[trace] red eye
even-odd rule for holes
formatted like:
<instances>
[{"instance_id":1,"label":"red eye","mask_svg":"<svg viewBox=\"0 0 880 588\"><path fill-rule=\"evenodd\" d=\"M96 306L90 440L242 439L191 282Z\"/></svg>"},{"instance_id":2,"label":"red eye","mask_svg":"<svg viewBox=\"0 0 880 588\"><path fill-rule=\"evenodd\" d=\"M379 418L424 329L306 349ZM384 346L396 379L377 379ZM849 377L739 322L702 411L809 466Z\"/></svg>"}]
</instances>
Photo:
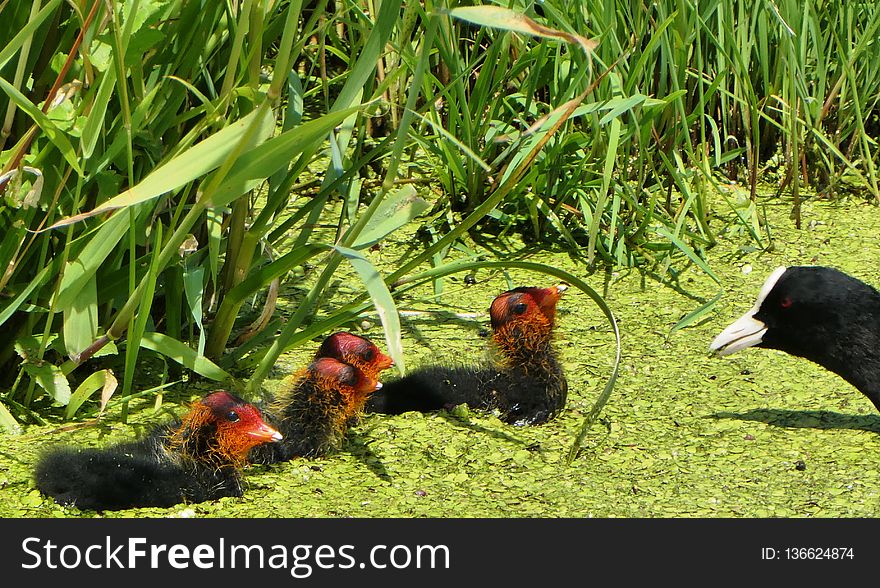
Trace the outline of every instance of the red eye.
<instances>
[{"instance_id":1,"label":"red eye","mask_svg":"<svg viewBox=\"0 0 880 588\"><path fill-rule=\"evenodd\" d=\"M783 308L788 308L792 306L793 302L790 297L786 296L780 302L780 306Z\"/></svg>"}]
</instances>

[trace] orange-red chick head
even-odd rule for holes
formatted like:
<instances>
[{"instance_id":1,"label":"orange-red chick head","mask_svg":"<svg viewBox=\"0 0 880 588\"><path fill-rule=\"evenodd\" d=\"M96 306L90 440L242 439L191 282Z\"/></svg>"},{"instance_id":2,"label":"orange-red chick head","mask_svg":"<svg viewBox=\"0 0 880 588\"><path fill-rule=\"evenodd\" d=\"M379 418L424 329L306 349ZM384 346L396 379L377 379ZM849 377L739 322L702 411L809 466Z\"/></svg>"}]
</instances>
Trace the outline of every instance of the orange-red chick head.
<instances>
[{"instance_id":1,"label":"orange-red chick head","mask_svg":"<svg viewBox=\"0 0 880 588\"><path fill-rule=\"evenodd\" d=\"M494 339L501 349L509 354L523 352L549 342L555 322L556 305L562 294L569 287L563 283L549 288L519 287L501 294L494 299L489 309Z\"/></svg>"},{"instance_id":2,"label":"orange-red chick head","mask_svg":"<svg viewBox=\"0 0 880 588\"><path fill-rule=\"evenodd\" d=\"M361 411L370 394L381 388L382 384L358 368L330 357L321 357L312 362L308 368L309 376L317 382L319 388L327 390L335 388L344 398L346 416L354 416Z\"/></svg>"},{"instance_id":3,"label":"orange-red chick head","mask_svg":"<svg viewBox=\"0 0 880 588\"><path fill-rule=\"evenodd\" d=\"M182 419L182 425L173 435L171 441L180 451L195 459L214 462L220 465L230 465L241 466L245 461L249 450L259 444L281 440L282 435L264 422L259 409L227 391L219 390L211 393L192 406L190 410Z\"/></svg>"},{"instance_id":4,"label":"orange-red chick head","mask_svg":"<svg viewBox=\"0 0 880 588\"><path fill-rule=\"evenodd\" d=\"M557 303L568 286L563 284L547 288L521 287L505 292L494 299L490 308L491 323L493 330L512 324L546 324L553 328Z\"/></svg>"},{"instance_id":5,"label":"orange-red chick head","mask_svg":"<svg viewBox=\"0 0 880 588\"><path fill-rule=\"evenodd\" d=\"M368 339L348 332L338 332L326 337L316 354L315 358L332 358L359 368L368 377L374 380L378 379L378 375L384 370L394 365L392 358L382 353L376 345Z\"/></svg>"}]
</instances>

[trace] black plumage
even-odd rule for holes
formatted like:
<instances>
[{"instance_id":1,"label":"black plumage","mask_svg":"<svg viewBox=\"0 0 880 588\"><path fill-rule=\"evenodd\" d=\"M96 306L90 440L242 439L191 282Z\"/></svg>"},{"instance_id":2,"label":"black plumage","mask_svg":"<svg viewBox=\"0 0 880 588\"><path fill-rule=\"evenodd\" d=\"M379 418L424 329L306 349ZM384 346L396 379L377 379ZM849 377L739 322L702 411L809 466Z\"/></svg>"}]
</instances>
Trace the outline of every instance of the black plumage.
<instances>
[{"instance_id":1,"label":"black plumage","mask_svg":"<svg viewBox=\"0 0 880 588\"><path fill-rule=\"evenodd\" d=\"M778 269L769 276L752 308L715 338L709 348L723 356L751 346L775 349L810 360L839 375L867 396L880 411L880 292L867 284L834 268L815 266L796 266Z\"/></svg>"},{"instance_id":2,"label":"black plumage","mask_svg":"<svg viewBox=\"0 0 880 588\"><path fill-rule=\"evenodd\" d=\"M564 406L567 398L567 381L552 344L557 303L566 285L547 288L521 287L504 293L495 298L490 308L490 315L493 331L493 360L475 365L433 365L420 368L400 379L385 383L382 390L371 397L366 404L367 412L398 414L409 411L429 412L462 404L478 409L496 411L504 422L519 424L539 424L554 418Z\"/></svg>"},{"instance_id":3,"label":"black plumage","mask_svg":"<svg viewBox=\"0 0 880 588\"><path fill-rule=\"evenodd\" d=\"M51 450L42 456L35 469L35 482L40 491L60 503L93 510L113 510L136 507L168 507L181 502L195 503L227 496L242 496L240 471L249 450L255 445L279 439L279 433L266 425L255 407L225 391L216 391L196 403L182 419L158 427L143 439L101 449L64 447Z\"/></svg>"},{"instance_id":4,"label":"black plumage","mask_svg":"<svg viewBox=\"0 0 880 588\"><path fill-rule=\"evenodd\" d=\"M267 419L283 434L283 440L276 444L253 448L249 459L256 463L276 463L298 457L310 458L323 456L340 449L343 444L349 423L359 412L367 397L381 386L375 379L369 377L357 368L332 358L317 358L303 371L286 382L275 399L271 401L266 410Z\"/></svg>"}]
</instances>

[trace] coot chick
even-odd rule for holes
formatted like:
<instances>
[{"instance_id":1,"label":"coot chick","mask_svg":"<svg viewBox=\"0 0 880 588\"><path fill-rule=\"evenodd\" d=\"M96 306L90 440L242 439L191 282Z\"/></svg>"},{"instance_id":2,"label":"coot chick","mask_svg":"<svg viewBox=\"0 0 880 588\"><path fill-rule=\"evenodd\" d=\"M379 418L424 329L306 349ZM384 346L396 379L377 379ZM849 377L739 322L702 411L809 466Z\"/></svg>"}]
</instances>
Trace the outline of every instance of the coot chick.
<instances>
[{"instance_id":1,"label":"coot chick","mask_svg":"<svg viewBox=\"0 0 880 588\"><path fill-rule=\"evenodd\" d=\"M367 378L378 381L381 372L393 366L394 362L391 357L382 353L379 349L370 339L348 332L341 331L332 334L324 340L315 355L315 359L324 357L331 358L358 368ZM357 410L362 410L364 406L359 406Z\"/></svg>"},{"instance_id":2,"label":"coot chick","mask_svg":"<svg viewBox=\"0 0 880 588\"><path fill-rule=\"evenodd\" d=\"M552 344L557 303L567 286L563 284L549 288L521 287L505 292L494 299L489 310L493 332L493 360L485 365L434 365L423 367L398 380L386 383L382 391L372 396L366 407L367 412L398 414L409 411L430 412L464 403L473 408L497 412L502 421L515 424L539 424L554 418L564 406L567 398L567 381Z\"/></svg>"},{"instance_id":3,"label":"coot chick","mask_svg":"<svg viewBox=\"0 0 880 588\"><path fill-rule=\"evenodd\" d=\"M370 394L383 385L355 367L329 357L322 357L315 360L299 374L284 383L281 390L266 410L267 416L283 435L283 440L276 444L256 448L251 452L250 461L257 463L273 463L290 460L295 457L317 458L341 449L349 423L356 418Z\"/></svg>"},{"instance_id":4,"label":"coot chick","mask_svg":"<svg viewBox=\"0 0 880 588\"><path fill-rule=\"evenodd\" d=\"M263 421L257 408L226 391L215 391L196 403L181 420L157 427L144 439L100 449L62 448L52 450L41 457L35 469L36 485L43 494L53 497L58 503L76 506L81 509L114 510L137 507L168 507L182 502L197 503L222 497L242 495L241 471L249 451L255 446L280 439L281 435Z\"/></svg>"}]
</instances>

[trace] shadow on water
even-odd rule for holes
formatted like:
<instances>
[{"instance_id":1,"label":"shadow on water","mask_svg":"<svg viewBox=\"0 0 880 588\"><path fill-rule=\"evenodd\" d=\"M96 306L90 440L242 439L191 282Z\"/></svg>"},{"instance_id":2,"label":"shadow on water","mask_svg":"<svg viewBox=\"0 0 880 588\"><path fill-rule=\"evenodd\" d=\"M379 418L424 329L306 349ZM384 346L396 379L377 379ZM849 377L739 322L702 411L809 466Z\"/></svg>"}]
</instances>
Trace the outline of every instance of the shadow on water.
<instances>
[{"instance_id":1,"label":"shadow on water","mask_svg":"<svg viewBox=\"0 0 880 588\"><path fill-rule=\"evenodd\" d=\"M705 418L724 419L732 419L763 422L771 425L790 428L839 429L861 430L880 433L880 415L854 415L822 410L805 411L799 410L773 409L755 409L743 413L725 412L720 412L709 415Z\"/></svg>"},{"instance_id":2,"label":"shadow on water","mask_svg":"<svg viewBox=\"0 0 880 588\"><path fill-rule=\"evenodd\" d=\"M375 475L383 481L391 482L393 479L381 459L369 446L370 440L369 431L361 432L350 430L346 439L346 450L353 455L360 461ZM455 426L497 439L522 446L530 450L540 449L525 441L500 430L475 423L465 416L460 416L442 409L435 414Z\"/></svg>"},{"instance_id":3,"label":"shadow on water","mask_svg":"<svg viewBox=\"0 0 880 588\"><path fill-rule=\"evenodd\" d=\"M425 325L435 329L441 324L453 324L459 327L474 332L474 339L481 338L480 333L485 331L488 314L488 302L485 311L487 317L467 317L453 311L439 310L426 311L422 314L416 315L401 315L401 327L419 344L431 349L435 348L431 337L425 335L420 326Z\"/></svg>"},{"instance_id":4,"label":"shadow on water","mask_svg":"<svg viewBox=\"0 0 880 588\"><path fill-rule=\"evenodd\" d=\"M436 414L454 426L471 430L472 431L489 436L496 439L520 445L529 445L526 442L497 429L486 427L472 421L466 417L457 415L444 409Z\"/></svg>"},{"instance_id":5,"label":"shadow on water","mask_svg":"<svg viewBox=\"0 0 880 588\"><path fill-rule=\"evenodd\" d=\"M390 483L393 479L381 459L369 446L369 437L350 429L346 439L346 450L356 457L377 477L382 480Z\"/></svg>"}]
</instances>

